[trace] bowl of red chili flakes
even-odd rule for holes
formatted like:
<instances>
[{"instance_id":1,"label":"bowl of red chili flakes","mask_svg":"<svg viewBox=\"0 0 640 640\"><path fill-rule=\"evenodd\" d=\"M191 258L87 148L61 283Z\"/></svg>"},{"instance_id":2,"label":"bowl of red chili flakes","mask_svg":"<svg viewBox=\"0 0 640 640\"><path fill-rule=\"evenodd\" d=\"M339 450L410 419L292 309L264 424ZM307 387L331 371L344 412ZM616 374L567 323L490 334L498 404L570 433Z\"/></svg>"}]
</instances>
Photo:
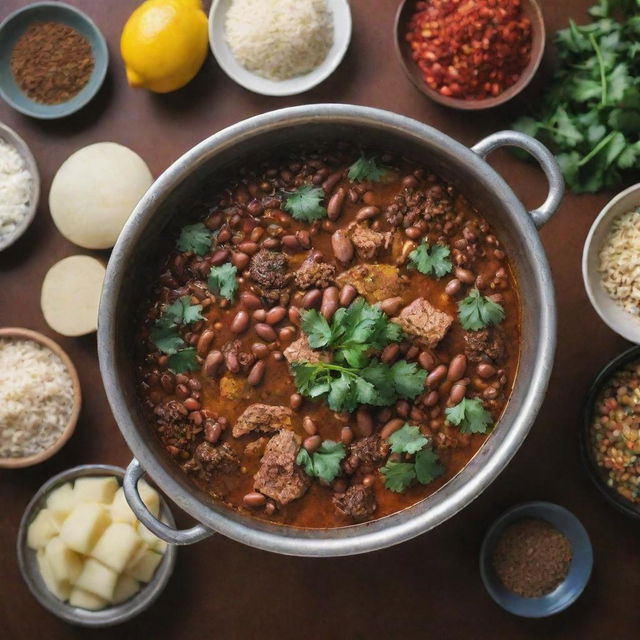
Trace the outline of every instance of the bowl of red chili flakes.
<instances>
[{"instance_id":1,"label":"bowl of red chili flakes","mask_svg":"<svg viewBox=\"0 0 640 640\"><path fill-rule=\"evenodd\" d=\"M448 0L403 0L396 13L395 34L396 54L410 81L427 97L446 106L464 110L477 110L490 108L503 104L524 90L538 70L544 52L546 33L542 12L536 0L469 0L453 3Z\"/></svg>"}]
</instances>

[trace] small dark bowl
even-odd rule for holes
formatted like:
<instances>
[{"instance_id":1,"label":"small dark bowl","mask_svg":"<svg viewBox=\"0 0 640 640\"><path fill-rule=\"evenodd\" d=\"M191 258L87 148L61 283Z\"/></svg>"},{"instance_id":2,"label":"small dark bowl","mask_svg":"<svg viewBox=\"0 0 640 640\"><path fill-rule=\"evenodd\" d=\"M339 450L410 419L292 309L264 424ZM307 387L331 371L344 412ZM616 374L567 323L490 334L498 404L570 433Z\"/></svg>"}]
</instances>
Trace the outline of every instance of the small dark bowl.
<instances>
[{"instance_id":1,"label":"small dark bowl","mask_svg":"<svg viewBox=\"0 0 640 640\"><path fill-rule=\"evenodd\" d=\"M580 453L587 473L603 497L618 510L635 519L640 519L640 504L634 503L628 500L607 484L607 475L605 470L598 466L593 453L590 440L591 424L597 400L601 390L615 372L622 367L635 360L640 360L640 346L634 346L617 356L606 365L597 376L588 392L584 406L582 428L580 432Z\"/></svg>"},{"instance_id":2,"label":"small dark bowl","mask_svg":"<svg viewBox=\"0 0 640 640\"><path fill-rule=\"evenodd\" d=\"M406 40L407 26L414 12L417 0L403 0L397 10L395 22L395 47L397 56L407 76L417 89L432 100L445 106L463 110L479 110L491 108L505 103L525 89L532 79L537 71L541 62L545 48L546 32L542 12L536 0L522 0L522 6L523 14L530 19L532 26L532 46L530 60L516 83L497 96L479 100L468 100L444 96L427 85L418 66L412 58L410 45Z\"/></svg>"},{"instance_id":3,"label":"small dark bowl","mask_svg":"<svg viewBox=\"0 0 640 640\"><path fill-rule=\"evenodd\" d=\"M531 618L540 618L553 615L569 607L581 594L589 581L593 564L593 552L589 536L580 521L570 511L556 504L545 502L527 502L508 510L494 522L485 535L480 554L480 569L482 581L493 600L504 609L515 615ZM567 575L562 583L551 592L541 597L533 598L523 597L512 592L505 587L496 574L492 564L492 557L500 535L507 526L524 518L545 520L566 536L572 548L572 558Z\"/></svg>"}]
</instances>

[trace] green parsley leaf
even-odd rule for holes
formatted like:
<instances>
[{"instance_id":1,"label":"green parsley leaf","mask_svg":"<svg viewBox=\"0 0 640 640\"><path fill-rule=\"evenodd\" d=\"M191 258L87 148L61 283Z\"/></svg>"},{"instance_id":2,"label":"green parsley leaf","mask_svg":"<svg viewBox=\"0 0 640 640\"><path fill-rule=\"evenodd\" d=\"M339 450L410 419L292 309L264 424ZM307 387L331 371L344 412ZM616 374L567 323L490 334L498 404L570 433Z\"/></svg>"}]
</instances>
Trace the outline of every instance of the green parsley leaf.
<instances>
[{"instance_id":1,"label":"green parsley leaf","mask_svg":"<svg viewBox=\"0 0 640 640\"><path fill-rule=\"evenodd\" d=\"M197 223L183 227L177 241L177 247L179 251L185 252L190 251L199 257L203 256L210 250L212 240L217 234L209 229L202 223Z\"/></svg>"},{"instance_id":2,"label":"green parsley leaf","mask_svg":"<svg viewBox=\"0 0 640 640\"><path fill-rule=\"evenodd\" d=\"M175 373L183 373L196 370L200 367L196 357L196 349L192 347L182 349L169 356L168 361L168 366L169 370Z\"/></svg>"},{"instance_id":3,"label":"green parsley leaf","mask_svg":"<svg viewBox=\"0 0 640 640\"><path fill-rule=\"evenodd\" d=\"M165 309L163 316L163 321L178 325L187 325L203 319L201 305L192 305L190 296L186 295L179 298Z\"/></svg>"},{"instance_id":4,"label":"green parsley leaf","mask_svg":"<svg viewBox=\"0 0 640 640\"><path fill-rule=\"evenodd\" d=\"M156 322L150 332L150 339L161 352L169 355L174 354L180 349L186 345L179 333L179 326L191 324L203 319L201 305L192 305L189 296L182 296L165 308L161 316Z\"/></svg>"},{"instance_id":5,"label":"green parsley leaf","mask_svg":"<svg viewBox=\"0 0 640 640\"><path fill-rule=\"evenodd\" d=\"M398 395L405 398L414 398L424 391L425 382L428 372L422 368L418 367L416 363L410 363L404 360L399 360L391 367L391 371L393 378L393 385Z\"/></svg>"},{"instance_id":6,"label":"green parsley leaf","mask_svg":"<svg viewBox=\"0 0 640 640\"><path fill-rule=\"evenodd\" d=\"M319 448L311 455L306 449L301 448L296 459L296 463L301 466L309 476L316 477L327 483L332 482L341 472L341 463L346 455L346 449L343 443L335 442L331 440L324 440Z\"/></svg>"},{"instance_id":7,"label":"green parsley leaf","mask_svg":"<svg viewBox=\"0 0 640 640\"><path fill-rule=\"evenodd\" d=\"M485 409L481 400L477 398L464 398L461 402L456 405L445 410L446 418L449 423L459 426L462 433L469 434L477 433L484 434L492 423L493 421L491 414Z\"/></svg>"},{"instance_id":8,"label":"green parsley leaf","mask_svg":"<svg viewBox=\"0 0 640 640\"><path fill-rule=\"evenodd\" d=\"M416 454L415 459L415 469L417 480L424 485L428 484L434 480L444 472L444 467L439 463L439 459L436 453L429 447L425 447Z\"/></svg>"},{"instance_id":9,"label":"green parsley leaf","mask_svg":"<svg viewBox=\"0 0 640 640\"><path fill-rule=\"evenodd\" d=\"M385 487L390 490L396 493L403 493L412 483L416 478L415 464L406 462L387 461L385 465L380 470L385 479Z\"/></svg>"},{"instance_id":10,"label":"green parsley leaf","mask_svg":"<svg viewBox=\"0 0 640 640\"><path fill-rule=\"evenodd\" d=\"M458 303L458 315L460 322L465 330L476 331L484 328L490 325L498 324L504 320L505 315L503 307L499 304L480 294L478 289L474 288L467 297Z\"/></svg>"},{"instance_id":11,"label":"green parsley leaf","mask_svg":"<svg viewBox=\"0 0 640 640\"><path fill-rule=\"evenodd\" d=\"M348 174L348 179L352 182L378 181L389 171L385 168L378 165L374 157L368 158L362 155L349 167Z\"/></svg>"},{"instance_id":12,"label":"green parsley leaf","mask_svg":"<svg viewBox=\"0 0 640 640\"><path fill-rule=\"evenodd\" d=\"M186 344L179 334L177 326L160 321L150 330L150 338L159 351L168 355L174 354Z\"/></svg>"},{"instance_id":13,"label":"green parsley leaf","mask_svg":"<svg viewBox=\"0 0 640 640\"><path fill-rule=\"evenodd\" d=\"M290 213L297 220L307 222L311 222L326 217L327 213L326 208L321 204L324 198L325 194L322 188L309 185L303 185L294 192L288 195L284 204L283 208Z\"/></svg>"},{"instance_id":14,"label":"green parsley leaf","mask_svg":"<svg viewBox=\"0 0 640 640\"><path fill-rule=\"evenodd\" d=\"M451 272L453 266L449 258L450 252L448 247L437 244L430 247L426 241L423 241L416 249L409 254L409 259L412 265L421 273L430 276L434 276L440 278Z\"/></svg>"},{"instance_id":15,"label":"green parsley leaf","mask_svg":"<svg viewBox=\"0 0 640 640\"><path fill-rule=\"evenodd\" d=\"M319 349L328 346L332 338L332 331L326 319L314 308L303 313L302 318L302 328L308 339L309 345L313 349Z\"/></svg>"},{"instance_id":16,"label":"green parsley leaf","mask_svg":"<svg viewBox=\"0 0 640 640\"><path fill-rule=\"evenodd\" d=\"M213 266L210 271L208 278L208 287L212 292L225 298L231 302L234 301L238 286L236 278L237 269L230 261L219 266Z\"/></svg>"},{"instance_id":17,"label":"green parsley leaf","mask_svg":"<svg viewBox=\"0 0 640 640\"><path fill-rule=\"evenodd\" d=\"M415 454L428 444L428 440L422 434L418 427L405 423L403 427L393 433L388 439L393 453L402 453Z\"/></svg>"}]
</instances>

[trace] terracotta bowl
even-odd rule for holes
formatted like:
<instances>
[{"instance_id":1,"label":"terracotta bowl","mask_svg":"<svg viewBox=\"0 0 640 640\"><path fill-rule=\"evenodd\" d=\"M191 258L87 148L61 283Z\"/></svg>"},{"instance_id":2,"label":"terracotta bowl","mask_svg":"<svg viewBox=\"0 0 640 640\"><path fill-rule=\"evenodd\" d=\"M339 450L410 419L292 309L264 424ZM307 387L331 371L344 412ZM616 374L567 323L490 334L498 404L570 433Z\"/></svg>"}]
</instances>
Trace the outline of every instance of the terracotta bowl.
<instances>
[{"instance_id":1,"label":"terracotta bowl","mask_svg":"<svg viewBox=\"0 0 640 640\"><path fill-rule=\"evenodd\" d=\"M522 6L523 14L530 19L532 26L532 49L529 63L522 73L517 82L498 96L479 100L466 100L458 98L444 96L427 85L422 76L420 69L413 59L410 45L406 40L407 27L410 20L415 11L417 0L403 0L397 9L395 24L395 47L397 56L406 74L419 91L434 101L446 106L462 110L478 110L491 108L505 103L521 92L529 84L539 67L545 48L546 32L542 12L536 0L522 0Z\"/></svg>"},{"instance_id":2,"label":"terracotta bowl","mask_svg":"<svg viewBox=\"0 0 640 640\"><path fill-rule=\"evenodd\" d=\"M37 332L22 328L0 328L0 338L13 338L34 341L48 348L59 357L67 369L73 385L73 408L67 424L57 441L50 447L34 455L20 458L0 458L0 468L20 468L32 466L48 459L61 449L71 436L75 429L81 406L81 391L80 384L76 369L68 356L59 345L49 338Z\"/></svg>"}]
</instances>

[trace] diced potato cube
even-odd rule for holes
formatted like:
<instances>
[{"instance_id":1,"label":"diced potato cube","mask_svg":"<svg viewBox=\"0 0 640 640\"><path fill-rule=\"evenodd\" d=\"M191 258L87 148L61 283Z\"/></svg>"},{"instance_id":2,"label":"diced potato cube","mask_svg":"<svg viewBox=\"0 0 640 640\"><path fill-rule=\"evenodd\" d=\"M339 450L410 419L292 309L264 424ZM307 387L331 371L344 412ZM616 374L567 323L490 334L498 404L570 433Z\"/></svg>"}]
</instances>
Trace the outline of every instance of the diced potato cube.
<instances>
[{"instance_id":1,"label":"diced potato cube","mask_svg":"<svg viewBox=\"0 0 640 640\"><path fill-rule=\"evenodd\" d=\"M77 587L74 587L70 594L69 600L69 604L73 606L89 610L99 610L104 608L108 604L106 600L94 594Z\"/></svg>"},{"instance_id":2,"label":"diced potato cube","mask_svg":"<svg viewBox=\"0 0 640 640\"><path fill-rule=\"evenodd\" d=\"M143 502L154 516L158 517L160 509L160 500L159 495L156 490L151 487L142 479L138 484L138 490Z\"/></svg>"},{"instance_id":3,"label":"diced potato cube","mask_svg":"<svg viewBox=\"0 0 640 640\"><path fill-rule=\"evenodd\" d=\"M146 526L139 522L137 526L139 534L144 541L150 548L155 549L162 548L161 554L166 547L166 543L159 538L149 530Z\"/></svg>"},{"instance_id":4,"label":"diced potato cube","mask_svg":"<svg viewBox=\"0 0 640 640\"><path fill-rule=\"evenodd\" d=\"M142 539L136 529L129 524L120 522L109 525L95 545L90 555L115 571L120 573L124 570L128 563L143 543Z\"/></svg>"},{"instance_id":5,"label":"diced potato cube","mask_svg":"<svg viewBox=\"0 0 640 640\"><path fill-rule=\"evenodd\" d=\"M74 585L106 600L110 601L113 597L116 583L118 578L118 574L110 568L106 567L96 560L92 558L87 558L82 571Z\"/></svg>"},{"instance_id":6,"label":"diced potato cube","mask_svg":"<svg viewBox=\"0 0 640 640\"><path fill-rule=\"evenodd\" d=\"M51 538L57 535L60 530L59 522L53 516L50 510L46 509L40 510L28 527L27 536L27 543L29 547L35 550L45 547Z\"/></svg>"},{"instance_id":7,"label":"diced potato cube","mask_svg":"<svg viewBox=\"0 0 640 640\"><path fill-rule=\"evenodd\" d=\"M50 592L59 599L64 601L68 599L71 590L71 586L68 582L56 580L52 570L46 558L44 549L39 549L37 553L37 562L41 576L45 585Z\"/></svg>"},{"instance_id":8,"label":"diced potato cube","mask_svg":"<svg viewBox=\"0 0 640 640\"><path fill-rule=\"evenodd\" d=\"M127 503L122 487L116 491L111 507L111 515L114 522L126 522L133 525L137 522L137 518Z\"/></svg>"},{"instance_id":9,"label":"diced potato cube","mask_svg":"<svg viewBox=\"0 0 640 640\"><path fill-rule=\"evenodd\" d=\"M66 581L71 584L74 584L82 569L83 561L80 555L66 546L64 542L58 536L54 536L48 543L45 549L45 557L55 577L58 582Z\"/></svg>"},{"instance_id":10,"label":"diced potato cube","mask_svg":"<svg viewBox=\"0 0 640 640\"><path fill-rule=\"evenodd\" d=\"M162 555L151 550L146 550L140 558L134 565L127 569L127 573L139 581L147 583L152 579L156 569L163 557Z\"/></svg>"},{"instance_id":11,"label":"diced potato cube","mask_svg":"<svg viewBox=\"0 0 640 640\"><path fill-rule=\"evenodd\" d=\"M114 592L112 603L117 604L121 603L127 600L137 593L140 589L139 583L133 578L123 573L118 579Z\"/></svg>"},{"instance_id":12,"label":"diced potato cube","mask_svg":"<svg viewBox=\"0 0 640 640\"><path fill-rule=\"evenodd\" d=\"M107 510L103 505L93 502L84 502L75 506L65 521L60 532L60 537L70 548L81 553L88 554L91 550L110 522L110 516Z\"/></svg>"},{"instance_id":13,"label":"diced potato cube","mask_svg":"<svg viewBox=\"0 0 640 640\"><path fill-rule=\"evenodd\" d=\"M73 488L72 484L69 482L58 487L50 493L46 501L47 506L53 513L67 515L72 510L75 505Z\"/></svg>"},{"instance_id":14,"label":"diced potato cube","mask_svg":"<svg viewBox=\"0 0 640 640\"><path fill-rule=\"evenodd\" d=\"M143 541L142 543L136 552L132 557L125 568L124 572L129 572L140 560L149 549L149 546Z\"/></svg>"},{"instance_id":15,"label":"diced potato cube","mask_svg":"<svg viewBox=\"0 0 640 640\"><path fill-rule=\"evenodd\" d=\"M76 480L74 486L74 501L76 505L83 502L96 502L106 504L110 504L119 486L118 482L114 476L100 476L98 477L81 477Z\"/></svg>"},{"instance_id":16,"label":"diced potato cube","mask_svg":"<svg viewBox=\"0 0 640 640\"><path fill-rule=\"evenodd\" d=\"M153 546L153 550L162 555L165 553L168 545L165 541L158 538Z\"/></svg>"}]
</instances>

